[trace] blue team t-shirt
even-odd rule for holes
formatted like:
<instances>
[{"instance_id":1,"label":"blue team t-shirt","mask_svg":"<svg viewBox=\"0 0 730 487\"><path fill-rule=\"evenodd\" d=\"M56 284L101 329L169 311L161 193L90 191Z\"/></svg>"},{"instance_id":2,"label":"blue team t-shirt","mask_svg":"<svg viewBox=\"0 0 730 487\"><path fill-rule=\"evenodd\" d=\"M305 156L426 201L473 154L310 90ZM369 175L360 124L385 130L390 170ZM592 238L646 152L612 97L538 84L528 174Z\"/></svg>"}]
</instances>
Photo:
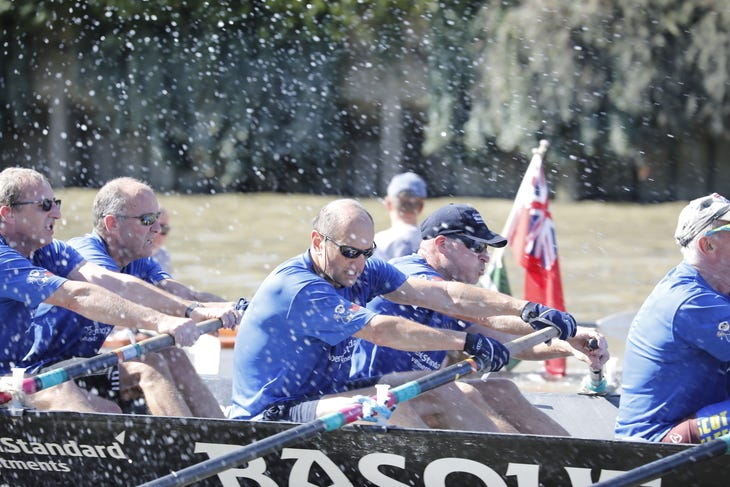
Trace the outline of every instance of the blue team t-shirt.
<instances>
[{"instance_id":1,"label":"blue team t-shirt","mask_svg":"<svg viewBox=\"0 0 730 487\"><path fill-rule=\"evenodd\" d=\"M380 376L393 372L431 370L436 370L440 368L447 355L446 351L430 351L410 352L377 345L365 340L358 340L353 353L351 368L351 379L360 379ZM394 303L378 296L367 305L368 309L383 315L397 315L435 328L465 331L471 324L462 321L429 309ZM417 254L413 254L389 260L391 264L408 276L431 280L443 280L443 277L428 264L425 259Z\"/></svg>"},{"instance_id":2,"label":"blue team t-shirt","mask_svg":"<svg viewBox=\"0 0 730 487\"><path fill-rule=\"evenodd\" d=\"M730 298L715 291L690 264L682 263L673 269L660 281L639 310L630 328L626 342L622 376L622 391L615 432L617 438L660 441L672 427L705 406L728 399L728 369L730 365Z\"/></svg>"},{"instance_id":3,"label":"blue team t-shirt","mask_svg":"<svg viewBox=\"0 0 730 487\"><path fill-rule=\"evenodd\" d=\"M5 239L0 236L0 314L2 321L0 328L0 374L8 374L13 367L25 367L23 358L33 344L33 334L31 329L31 320L35 309L67 280L66 276L84 260L80 255L61 241L55 240L33 253L30 260L8 245Z\"/></svg>"},{"instance_id":4,"label":"blue team t-shirt","mask_svg":"<svg viewBox=\"0 0 730 487\"><path fill-rule=\"evenodd\" d=\"M231 417L237 419L253 419L269 406L286 401L312 399L347 389L352 351L356 338L351 336L365 326L375 314L364 306L376 296L394 291L405 282L406 276L382 260L373 258L367 260L362 275L351 288L336 288L315 272L310 255L306 252L281 264L267 277L256 292L239 326L234 351L233 391Z\"/></svg>"},{"instance_id":5,"label":"blue team t-shirt","mask_svg":"<svg viewBox=\"0 0 730 487\"><path fill-rule=\"evenodd\" d=\"M98 353L106 338L113 329L113 325L100 323L86 318L70 310L41 303L34 315L32 325L33 344L24 360L30 372L36 371L47 365L74 357L89 357ZM68 245L72 247L86 260L112 271L128 274L154 284L170 277L153 258L141 258L120 269L109 253L106 244L99 234L94 233L68 240Z\"/></svg>"}]
</instances>

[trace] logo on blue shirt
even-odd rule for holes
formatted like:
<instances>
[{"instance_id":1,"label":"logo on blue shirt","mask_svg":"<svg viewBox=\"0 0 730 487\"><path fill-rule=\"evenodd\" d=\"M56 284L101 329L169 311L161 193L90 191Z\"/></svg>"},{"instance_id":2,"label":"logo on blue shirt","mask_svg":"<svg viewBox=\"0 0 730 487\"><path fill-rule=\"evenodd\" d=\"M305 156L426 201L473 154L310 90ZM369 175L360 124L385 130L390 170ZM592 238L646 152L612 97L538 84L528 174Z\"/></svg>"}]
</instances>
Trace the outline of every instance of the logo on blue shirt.
<instances>
[{"instance_id":1,"label":"logo on blue shirt","mask_svg":"<svg viewBox=\"0 0 730 487\"><path fill-rule=\"evenodd\" d=\"M47 282L53 274L46 270L34 269L29 272L28 277L28 283L32 283L36 282L43 283Z\"/></svg>"},{"instance_id":2,"label":"logo on blue shirt","mask_svg":"<svg viewBox=\"0 0 730 487\"><path fill-rule=\"evenodd\" d=\"M727 341L730 341L730 323L726 321L725 321L718 324L718 330L717 335L718 337Z\"/></svg>"},{"instance_id":3,"label":"logo on blue shirt","mask_svg":"<svg viewBox=\"0 0 730 487\"><path fill-rule=\"evenodd\" d=\"M342 304L337 305L334 310L334 319L341 322L345 323L349 323L353 318L355 314L360 308L360 306L352 302L348 309Z\"/></svg>"}]
</instances>

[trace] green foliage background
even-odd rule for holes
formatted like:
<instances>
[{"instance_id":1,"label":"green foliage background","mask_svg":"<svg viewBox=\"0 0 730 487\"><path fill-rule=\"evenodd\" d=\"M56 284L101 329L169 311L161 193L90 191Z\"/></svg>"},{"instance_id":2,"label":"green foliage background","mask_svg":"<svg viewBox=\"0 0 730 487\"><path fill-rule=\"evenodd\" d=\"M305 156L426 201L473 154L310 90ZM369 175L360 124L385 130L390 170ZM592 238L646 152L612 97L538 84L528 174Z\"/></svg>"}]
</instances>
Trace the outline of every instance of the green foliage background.
<instances>
[{"instance_id":1,"label":"green foliage background","mask_svg":"<svg viewBox=\"0 0 730 487\"><path fill-rule=\"evenodd\" d=\"M94 186L119 173L141 173L167 189L201 192L234 190L364 194L380 193L389 171L411 168L427 175L434 195L480 190L483 196L506 195L516 189L526 155L542 136L553 142L551 178L569 187L573 198L664 200L727 187L730 179L719 162L728 144L730 9L715 1L623 0L386 1L382 0L209 2L205 1L0 1L0 164L41 164L65 184ZM389 80L396 79L403 103L403 153L399 168L385 167L377 147L388 127L382 123ZM370 91L353 80L353 73L370 82ZM472 186L459 186L459 179L474 179ZM687 187L687 171L697 173ZM421 78L423 90L414 87Z\"/></svg>"}]
</instances>

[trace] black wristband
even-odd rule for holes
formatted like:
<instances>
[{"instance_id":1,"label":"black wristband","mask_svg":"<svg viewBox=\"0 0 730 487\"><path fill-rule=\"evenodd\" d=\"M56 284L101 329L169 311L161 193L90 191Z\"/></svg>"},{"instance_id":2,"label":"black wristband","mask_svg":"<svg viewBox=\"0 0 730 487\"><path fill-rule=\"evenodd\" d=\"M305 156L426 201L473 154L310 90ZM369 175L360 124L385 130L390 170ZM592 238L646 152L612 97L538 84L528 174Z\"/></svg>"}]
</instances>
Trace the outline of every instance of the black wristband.
<instances>
[{"instance_id":1,"label":"black wristband","mask_svg":"<svg viewBox=\"0 0 730 487\"><path fill-rule=\"evenodd\" d=\"M201 306L201 304L197 302L192 302L186 309L184 314L186 318L189 318L193 310Z\"/></svg>"},{"instance_id":2,"label":"black wristband","mask_svg":"<svg viewBox=\"0 0 730 487\"><path fill-rule=\"evenodd\" d=\"M470 333L466 333L463 351L467 351L472 349L477 337L473 334Z\"/></svg>"}]
</instances>

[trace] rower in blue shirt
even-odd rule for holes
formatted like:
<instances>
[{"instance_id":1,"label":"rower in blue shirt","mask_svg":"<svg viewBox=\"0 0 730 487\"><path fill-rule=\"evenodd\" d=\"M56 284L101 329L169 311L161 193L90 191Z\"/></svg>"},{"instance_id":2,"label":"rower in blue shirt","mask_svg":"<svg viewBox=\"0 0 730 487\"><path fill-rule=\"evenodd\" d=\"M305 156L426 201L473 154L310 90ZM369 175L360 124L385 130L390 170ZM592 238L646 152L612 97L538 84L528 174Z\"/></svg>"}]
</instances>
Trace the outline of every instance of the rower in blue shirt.
<instances>
[{"instance_id":1,"label":"rower in blue shirt","mask_svg":"<svg viewBox=\"0 0 730 487\"><path fill-rule=\"evenodd\" d=\"M381 294L400 303L433 308L442 312L481 322L491 315L522 315L526 321L516 320L514 332L521 335L534 329L527 321L538 327L547 326L535 319L541 313L568 338L575 333L575 320L568 314L474 286L410 278L380 259L368 259L374 251L374 227L371 215L354 199L335 200L322 208L314 221L309 251L278 266L259 287L241 323L234 350L233 403L230 417L241 419L278 420L305 422L335 411L352 401L350 396L371 393L372 389L350 390L349 376L353 348L358 337L382 345L412 350L461 350L484 357L496 371L508 361L509 353L498 341L481 335L452 330L437 330L397 316L378 314L366 308L368 302ZM459 427L475 430L489 430L475 408L466 406L464 411L434 399L429 393L397 407L391 422L404 426ZM441 424L429 424L427 418L442 418Z\"/></svg>"},{"instance_id":2,"label":"rower in blue shirt","mask_svg":"<svg viewBox=\"0 0 730 487\"><path fill-rule=\"evenodd\" d=\"M202 319L219 316L229 328L239 320L233 304L208 293L196 291L173 279L152 256L156 234L160 231L159 206L155 193L149 185L131 177L120 177L107 182L97 193L93 203L94 231L84 236L71 239L68 243L88 262L94 264L115 277L118 284L106 283L113 291L134 300L139 294L158 297L149 304L162 311L178 306L174 300L179 298L189 303L184 311L185 315ZM176 347L169 347L137 359L120 364L120 390L142 390L149 412L155 415L175 416L224 417L219 404L197 373L185 351ZM34 338L33 346L23 360L32 373L51 364L83 357L91 357L98 354L113 326L107 322L92 320L68 309L43 303L36 312L29 332ZM110 398L119 399L116 392ZM198 301L206 301L204 306Z\"/></svg>"},{"instance_id":3,"label":"rower in blue shirt","mask_svg":"<svg viewBox=\"0 0 730 487\"><path fill-rule=\"evenodd\" d=\"M199 333L193 320L164 314L148 307L149 301L144 296L140 297L139 304L122 298L97 284L104 282L117 282L117 276L86 261L74 250L65 244L53 239L55 223L61 216L59 199L55 198L51 185L42 174L32 169L12 167L0 171L0 311L3 317L3 325L0 329L0 373L6 374L14 367L23 368L28 364L24 360L35 338L30 326L33 314L42 303L72 310L92 320L123 326L138 326L173 335L177 344L190 345L197 340ZM64 409L89 412L121 412L115 403L98 398L70 381L27 396L29 405L38 409ZM171 309L176 306L181 315L187 304L183 299L169 303Z\"/></svg>"},{"instance_id":4,"label":"rower in blue shirt","mask_svg":"<svg viewBox=\"0 0 730 487\"><path fill-rule=\"evenodd\" d=\"M676 443L702 443L729 433L730 391L730 200L716 193L693 200L680 211L675 236L684 260L667 273L650 294L635 317L627 337L623 363L622 390L615 434L621 439Z\"/></svg>"},{"instance_id":5,"label":"rower in blue shirt","mask_svg":"<svg viewBox=\"0 0 730 487\"><path fill-rule=\"evenodd\" d=\"M416 254L389 260L392 265L408 276L433 281L451 281L477 284L489 260L488 247L504 247L508 240L489 229L481 214L473 206L461 204L449 204L438 209L425 219L421 226L423 240ZM481 395L491 408L484 413L500 426L500 431L548 435L566 435L566 431L528 401L511 381L491 378L487 381L469 380L461 386ZM352 355L351 379L363 380L406 371L431 371L440 369L447 358L447 352L440 350L410 352L377 345L365 340L359 340ZM378 296L368 304L368 308L380 314L401 316L434 328L484 334L503 342L517 337L497 332L491 328L464 321L427 308L398 304ZM574 356L598 369L609 357L605 339L593 329L579 327L576 336L568 342L556 340L535 347L527 354L521 354L520 358L539 360L565 356ZM498 327L497 321L504 323L520 319L516 315L490 318L491 325ZM591 338L595 338L599 346L593 350L586 347ZM390 378L384 377L378 381L388 382Z\"/></svg>"}]
</instances>

